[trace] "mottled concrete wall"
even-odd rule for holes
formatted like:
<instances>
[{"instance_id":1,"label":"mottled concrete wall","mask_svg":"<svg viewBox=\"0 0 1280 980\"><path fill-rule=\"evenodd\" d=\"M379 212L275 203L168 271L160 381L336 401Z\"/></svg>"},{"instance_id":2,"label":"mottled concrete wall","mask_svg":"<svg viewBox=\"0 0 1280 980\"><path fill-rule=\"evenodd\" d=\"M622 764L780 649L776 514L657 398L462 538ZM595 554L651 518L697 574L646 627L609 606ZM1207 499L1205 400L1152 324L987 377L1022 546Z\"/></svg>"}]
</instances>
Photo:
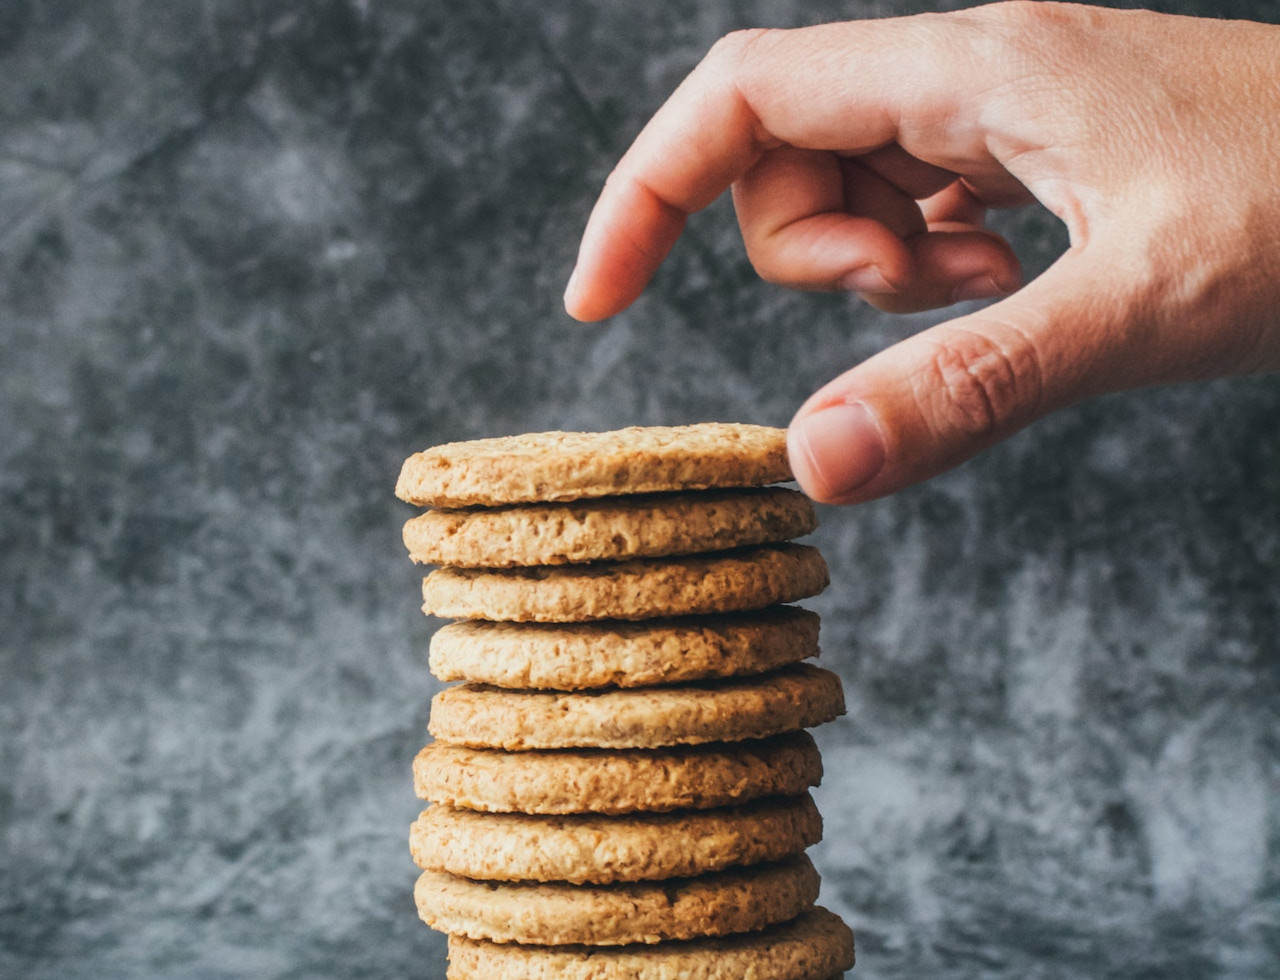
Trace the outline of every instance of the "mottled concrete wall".
<instances>
[{"instance_id":1,"label":"mottled concrete wall","mask_svg":"<svg viewBox=\"0 0 1280 980\"><path fill-rule=\"evenodd\" d=\"M536 429L735 419L784 424L803 396L844 367L941 316L887 318L842 297L791 294L756 281L723 201L699 219L635 308L596 329L570 324L558 301L593 194L635 130L718 35L737 26L796 24L949 4L358 0L3 0L0 32L0 976L49 979L443 977L443 942L414 919L405 829L416 811L407 766L425 737L427 636L391 490L402 457L435 441ZM855 510L827 509L819 536L836 584L814 605L825 615L824 660L846 678L851 713L824 731L825 899L858 928L862 978L1255 978L1280 973L1280 684L1280 381L1272 377L1112 397L1068 411L933 483ZM1055 221L1031 211L1001 218L1029 269L1042 270L1065 245ZM1280 20L1278 3L1205 3L1180 8Z\"/></svg>"}]
</instances>

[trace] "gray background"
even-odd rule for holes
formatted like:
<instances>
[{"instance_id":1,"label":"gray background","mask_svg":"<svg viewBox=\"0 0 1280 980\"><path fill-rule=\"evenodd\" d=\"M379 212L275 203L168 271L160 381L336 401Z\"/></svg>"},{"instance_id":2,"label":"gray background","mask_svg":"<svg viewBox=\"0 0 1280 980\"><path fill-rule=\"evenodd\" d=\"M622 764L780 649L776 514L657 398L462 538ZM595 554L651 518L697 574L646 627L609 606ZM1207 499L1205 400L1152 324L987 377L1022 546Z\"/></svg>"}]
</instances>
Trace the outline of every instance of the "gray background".
<instances>
[{"instance_id":1,"label":"gray background","mask_svg":"<svg viewBox=\"0 0 1280 980\"><path fill-rule=\"evenodd\" d=\"M403 456L438 441L521 431L728 419L784 424L805 395L842 369L943 314L890 319L843 297L790 294L755 279L724 201L700 218L635 308L596 329L568 322L559 299L594 192L641 123L720 33L744 25L787 25L950 6L944 3L656 2L0 0L0 977L43 978L443 977L443 941L415 920L405 828L417 811L407 767L426 736L428 634L398 530L409 513L390 493ZM845 677L851 713L819 734L826 753L824 899L858 930L861 978L1262 977L1280 972L1280 704L1276 670L1280 604L1280 379L1269 377L1115 396L1065 412L933 483L857 509L825 509L818 541L833 567L834 586L812 606L824 614L824 661ZM1060 226L1035 210L1000 217L1030 272L1042 270L1066 245ZM1178 9L1280 20L1278 3L1201 3Z\"/></svg>"}]
</instances>

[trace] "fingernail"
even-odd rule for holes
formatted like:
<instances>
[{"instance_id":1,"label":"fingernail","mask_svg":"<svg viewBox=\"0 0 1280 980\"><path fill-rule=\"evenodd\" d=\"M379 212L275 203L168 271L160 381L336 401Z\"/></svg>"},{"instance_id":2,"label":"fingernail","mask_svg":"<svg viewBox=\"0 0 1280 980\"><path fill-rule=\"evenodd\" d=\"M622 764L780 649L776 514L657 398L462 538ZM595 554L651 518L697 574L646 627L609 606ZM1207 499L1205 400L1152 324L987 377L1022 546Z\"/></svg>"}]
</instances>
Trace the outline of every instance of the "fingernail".
<instances>
[{"instance_id":1,"label":"fingernail","mask_svg":"<svg viewBox=\"0 0 1280 980\"><path fill-rule=\"evenodd\" d=\"M852 292L881 293L891 293L895 291L876 266L868 265L856 269L846 274L840 279L838 284L841 289Z\"/></svg>"},{"instance_id":2,"label":"fingernail","mask_svg":"<svg viewBox=\"0 0 1280 980\"><path fill-rule=\"evenodd\" d=\"M826 499L838 499L854 491L874 478L884 466L886 451L882 432L872 412L863 402L852 402L833 405L805 417L792 425L793 451L802 456L811 474L816 478L818 495Z\"/></svg>"},{"instance_id":3,"label":"fingernail","mask_svg":"<svg viewBox=\"0 0 1280 980\"><path fill-rule=\"evenodd\" d=\"M574 292L578 277L578 270L576 265L569 278L564 292L563 299L566 306L568 305Z\"/></svg>"},{"instance_id":4,"label":"fingernail","mask_svg":"<svg viewBox=\"0 0 1280 980\"><path fill-rule=\"evenodd\" d=\"M999 286L991 275L985 274L971 278L954 288L951 301L956 302L995 298L1007 295L1008 291Z\"/></svg>"}]
</instances>

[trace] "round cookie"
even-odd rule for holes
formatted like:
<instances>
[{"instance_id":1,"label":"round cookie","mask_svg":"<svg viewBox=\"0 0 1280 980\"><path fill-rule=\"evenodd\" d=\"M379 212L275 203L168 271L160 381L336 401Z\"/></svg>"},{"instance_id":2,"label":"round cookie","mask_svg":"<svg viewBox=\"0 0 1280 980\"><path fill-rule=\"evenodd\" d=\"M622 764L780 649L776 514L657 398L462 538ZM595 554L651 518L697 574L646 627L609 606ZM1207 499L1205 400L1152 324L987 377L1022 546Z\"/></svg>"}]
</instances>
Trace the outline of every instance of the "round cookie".
<instances>
[{"instance_id":1,"label":"round cookie","mask_svg":"<svg viewBox=\"0 0 1280 980\"><path fill-rule=\"evenodd\" d=\"M548 501L655 492L766 485L793 479L786 455L785 429L723 422L673 427L634 427L608 432L549 432L449 443L412 455L404 464L396 486L396 495L409 503L434 507L459 507Z\"/></svg>"},{"instance_id":2,"label":"round cookie","mask_svg":"<svg viewBox=\"0 0 1280 980\"><path fill-rule=\"evenodd\" d=\"M791 921L753 934L640 947L592 948L588 947L550 948L491 943L451 935L449 942L449 980L662 980L743 980L744 976L766 980L836 980L855 963L853 934L838 916L818 906Z\"/></svg>"},{"instance_id":3,"label":"round cookie","mask_svg":"<svg viewBox=\"0 0 1280 980\"><path fill-rule=\"evenodd\" d=\"M765 740L658 750L602 751L589 750L512 753L433 743L421 750L413 764L415 791L421 799L461 808L494 813L569 814L582 813L617 814L712 808L739 804L769 796L797 795L821 783L822 757L808 732L798 732Z\"/></svg>"},{"instance_id":4,"label":"round cookie","mask_svg":"<svg viewBox=\"0 0 1280 980\"><path fill-rule=\"evenodd\" d=\"M661 942L749 932L792 919L813 905L819 891L819 877L808 857L798 856L777 863L655 883L599 885L507 883L500 886L430 871L422 873L414 890L419 916L433 929L474 939L541 945L584 944L606 946Z\"/></svg>"},{"instance_id":5,"label":"round cookie","mask_svg":"<svg viewBox=\"0 0 1280 980\"><path fill-rule=\"evenodd\" d=\"M411 827L410 846L415 863L422 869L482 880L588 883L595 884L663 880L776 861L798 854L821 839L822 820L808 793L797 797L763 800L743 807L636 816L488 814L436 805L424 811Z\"/></svg>"},{"instance_id":6,"label":"round cookie","mask_svg":"<svg viewBox=\"0 0 1280 980\"><path fill-rule=\"evenodd\" d=\"M457 510L432 510L405 523L403 537L412 559L418 563L467 567L537 566L713 552L751 545L786 541L810 533L817 527L816 514L808 498L794 489L762 488L608 498L584 502L559 502Z\"/></svg>"},{"instance_id":7,"label":"round cookie","mask_svg":"<svg viewBox=\"0 0 1280 980\"><path fill-rule=\"evenodd\" d=\"M658 559L634 559L626 562L492 570L443 567L426 576L423 583L424 613L444 618L528 622L578 622L605 619L633 620L758 609L815 595L830 583L827 567L816 547L790 544L761 546L713 555Z\"/></svg>"},{"instance_id":8,"label":"round cookie","mask_svg":"<svg viewBox=\"0 0 1280 980\"><path fill-rule=\"evenodd\" d=\"M433 698L428 731L439 741L476 748L493 748L511 751L575 748L621 749L648 748L762 738L819 725L845 713L843 691L838 675L810 664L794 664L769 674L671 687L573 692L513 691L470 683L446 689Z\"/></svg>"},{"instance_id":9,"label":"round cookie","mask_svg":"<svg viewBox=\"0 0 1280 980\"><path fill-rule=\"evenodd\" d=\"M443 681L472 681L505 688L575 690L609 687L640 687L759 673L818 656L819 616L805 609L784 606L751 613L634 623L520 624L466 621L451 624L435 632L430 644L430 668Z\"/></svg>"}]
</instances>

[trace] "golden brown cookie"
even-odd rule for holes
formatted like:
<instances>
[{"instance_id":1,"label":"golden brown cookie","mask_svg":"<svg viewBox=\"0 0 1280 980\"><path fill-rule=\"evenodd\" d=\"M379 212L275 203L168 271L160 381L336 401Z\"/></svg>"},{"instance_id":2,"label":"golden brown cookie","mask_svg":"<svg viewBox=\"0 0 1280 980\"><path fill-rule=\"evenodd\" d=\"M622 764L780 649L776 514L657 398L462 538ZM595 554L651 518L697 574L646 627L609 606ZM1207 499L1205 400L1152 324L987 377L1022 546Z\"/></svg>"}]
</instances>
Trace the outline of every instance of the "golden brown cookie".
<instances>
[{"instance_id":1,"label":"golden brown cookie","mask_svg":"<svg viewBox=\"0 0 1280 980\"><path fill-rule=\"evenodd\" d=\"M784 542L812 532L817 526L816 513L807 497L795 490L773 487L605 498L589 501L548 503L456 510L432 510L405 523L403 538L413 560L425 564L477 567L535 566L713 552L758 544Z\"/></svg>"},{"instance_id":2,"label":"golden brown cookie","mask_svg":"<svg viewBox=\"0 0 1280 980\"><path fill-rule=\"evenodd\" d=\"M411 852L419 868L480 880L592 883L635 882L684 877L779 860L798 854L821 839L822 820L809 794L794 797L768 799L740 807L661 814L546 816L519 814L489 814L437 805L424 811L410 829Z\"/></svg>"},{"instance_id":3,"label":"golden brown cookie","mask_svg":"<svg viewBox=\"0 0 1280 980\"><path fill-rule=\"evenodd\" d=\"M757 739L816 726L844 714L843 690L838 675L809 664L794 664L769 674L667 687L569 692L515 691L475 684L458 685L438 693L432 702L429 731L439 741L475 748L498 748L510 751L575 748L630 749Z\"/></svg>"},{"instance_id":4,"label":"golden brown cookie","mask_svg":"<svg viewBox=\"0 0 1280 980\"><path fill-rule=\"evenodd\" d=\"M479 811L545 814L661 812L679 809L701 809L739 804L774 795L795 795L821 783L822 761L812 737L804 731L764 740L659 750L598 751L576 750L512 753L432 743L419 753L413 764L416 795L426 800Z\"/></svg>"},{"instance_id":5,"label":"golden brown cookie","mask_svg":"<svg viewBox=\"0 0 1280 980\"><path fill-rule=\"evenodd\" d=\"M838 916L817 906L792 921L755 933L724 938L667 943L654 946L596 948L586 947L537 947L494 943L450 936L448 980L744 980L836 980L855 963L853 934Z\"/></svg>"},{"instance_id":6,"label":"golden brown cookie","mask_svg":"<svg viewBox=\"0 0 1280 980\"><path fill-rule=\"evenodd\" d=\"M794 918L813 905L819 890L819 876L807 856L797 856L780 862L657 883L589 885L478 882L433 871L422 872L414 891L420 918L434 929L474 939L542 945L588 944L611 946L726 935L751 931Z\"/></svg>"},{"instance_id":7,"label":"golden brown cookie","mask_svg":"<svg viewBox=\"0 0 1280 980\"><path fill-rule=\"evenodd\" d=\"M519 624L467 621L451 624L437 631L431 641L430 664L432 672L443 681L472 681L506 688L576 690L614 686L638 687L761 673L818 655L819 617L811 611L785 606L748 613L636 623L612 622L577 624Z\"/></svg>"},{"instance_id":8,"label":"golden brown cookie","mask_svg":"<svg viewBox=\"0 0 1280 980\"><path fill-rule=\"evenodd\" d=\"M712 555L659 559L634 559L626 562L491 570L444 567L423 579L424 613L444 618L528 622L577 622L610 619L633 620L758 609L815 595L829 584L828 568L816 548L791 544L760 546Z\"/></svg>"},{"instance_id":9,"label":"golden brown cookie","mask_svg":"<svg viewBox=\"0 0 1280 980\"><path fill-rule=\"evenodd\" d=\"M449 443L415 454L404 463L395 494L409 503L434 507L460 507L563 500L628 494L766 485L793 479L786 457L785 430L753 425L720 423L672 427L634 427L605 433L549 432Z\"/></svg>"}]
</instances>

